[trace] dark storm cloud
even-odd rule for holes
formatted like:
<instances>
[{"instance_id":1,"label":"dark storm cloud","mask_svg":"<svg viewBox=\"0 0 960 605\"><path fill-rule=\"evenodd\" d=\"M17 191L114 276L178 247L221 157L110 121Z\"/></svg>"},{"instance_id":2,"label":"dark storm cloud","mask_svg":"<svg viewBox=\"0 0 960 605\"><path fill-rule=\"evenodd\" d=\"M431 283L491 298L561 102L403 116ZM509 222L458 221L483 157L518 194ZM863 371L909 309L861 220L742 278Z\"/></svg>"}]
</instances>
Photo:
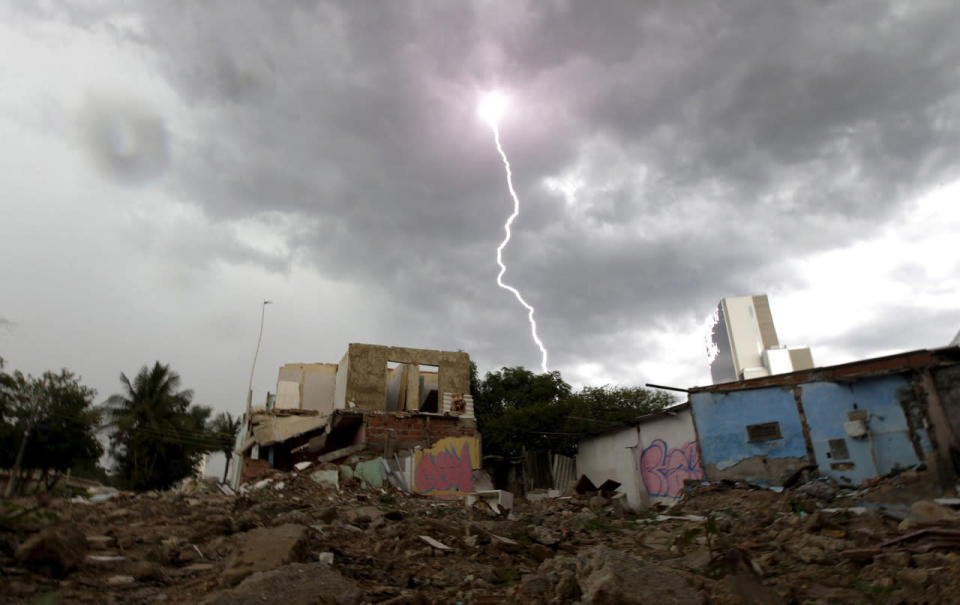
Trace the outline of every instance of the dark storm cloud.
<instances>
[{"instance_id":1,"label":"dark storm cloud","mask_svg":"<svg viewBox=\"0 0 960 605\"><path fill-rule=\"evenodd\" d=\"M490 363L534 363L521 308L494 284L494 253L510 203L490 134L473 116L476 94L491 86L504 86L517 100L502 132L524 207L507 254L509 283L519 286L537 309L554 362L605 354L623 331L706 316L722 296L761 292L790 282L777 272L785 259L867 237L920 189L958 177L960 48L954 41L960 6L949 0L898 5L869 2L768 3L582 2L476 4L392 3L204 4L145 3L141 30L135 36L188 104L203 110L204 120L176 160L176 177L184 193L214 218L235 218L270 210L313 219L316 229L290 237L297 256L310 259L325 274L384 286L443 345L470 343ZM585 184L571 204L544 186L544 179L574 174Z\"/></svg>"}]
</instances>

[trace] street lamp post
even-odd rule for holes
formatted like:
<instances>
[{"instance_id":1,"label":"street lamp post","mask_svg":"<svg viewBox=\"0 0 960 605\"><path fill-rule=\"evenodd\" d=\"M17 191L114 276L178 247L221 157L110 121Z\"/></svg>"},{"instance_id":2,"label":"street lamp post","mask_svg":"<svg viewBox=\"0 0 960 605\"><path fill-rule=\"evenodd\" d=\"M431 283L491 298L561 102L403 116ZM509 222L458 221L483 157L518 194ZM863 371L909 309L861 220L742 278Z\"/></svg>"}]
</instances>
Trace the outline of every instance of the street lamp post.
<instances>
[{"instance_id":1,"label":"street lamp post","mask_svg":"<svg viewBox=\"0 0 960 605\"><path fill-rule=\"evenodd\" d=\"M242 426L244 438L248 432L251 420L252 404L252 384L258 355L261 344L264 324L265 310L266 305L271 304L272 301L264 300L261 307L260 327L248 385L248 392L245 419ZM236 489L239 485L243 473L244 459L242 455L237 458L235 465L233 464L234 473L231 482L232 487Z\"/></svg>"},{"instance_id":2,"label":"street lamp post","mask_svg":"<svg viewBox=\"0 0 960 605\"><path fill-rule=\"evenodd\" d=\"M254 355L251 370L248 387L247 408L247 415L250 415L252 407L252 385L256 363L262 338L264 324L265 308L267 304L272 304L272 301L264 300L261 309L261 314L260 325L257 344Z\"/></svg>"}]
</instances>

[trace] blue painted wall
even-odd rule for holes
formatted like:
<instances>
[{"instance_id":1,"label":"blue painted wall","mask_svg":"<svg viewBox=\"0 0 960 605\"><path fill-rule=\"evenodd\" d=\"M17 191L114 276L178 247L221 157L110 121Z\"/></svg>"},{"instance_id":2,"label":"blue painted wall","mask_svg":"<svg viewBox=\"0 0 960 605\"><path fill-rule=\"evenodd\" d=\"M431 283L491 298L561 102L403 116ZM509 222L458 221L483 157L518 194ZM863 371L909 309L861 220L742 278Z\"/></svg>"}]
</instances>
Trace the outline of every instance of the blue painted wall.
<instances>
[{"instance_id":1,"label":"blue painted wall","mask_svg":"<svg viewBox=\"0 0 960 605\"><path fill-rule=\"evenodd\" d=\"M852 484L921 462L910 436L910 431L901 403L901 395L912 396L912 385L905 376L892 375L872 377L848 382L816 382L801 384L801 401L819 471L842 483ZM808 458L802 425L791 385L738 391L694 392L689 396L701 450L703 467L710 479L710 467L723 471L751 458ZM749 443L746 426L778 421L782 439ZM850 420L850 412L866 412L869 435L860 438L848 437L843 424ZM837 459L828 442L843 438L849 457ZM923 455L932 451L929 435L921 428L916 433ZM779 480L774 472L758 477L745 472L736 474L737 478Z\"/></svg>"},{"instance_id":2,"label":"blue painted wall","mask_svg":"<svg viewBox=\"0 0 960 605\"><path fill-rule=\"evenodd\" d=\"M701 448L703 468L712 463L718 470L725 470L746 459L755 457L780 458L807 458L807 452L802 426L793 394L792 388L771 387L742 391L691 393L690 398ZM782 439L754 443L749 442L746 426L779 421Z\"/></svg>"},{"instance_id":3,"label":"blue painted wall","mask_svg":"<svg viewBox=\"0 0 960 605\"><path fill-rule=\"evenodd\" d=\"M855 484L863 480L887 473L897 467L906 467L921 463L910 437L909 428L900 401L900 392L912 393L912 386L904 376L879 376L848 383L819 382L802 385L802 401L818 466L821 473L830 476L839 482ZM849 413L867 412L868 435L857 439L847 436L843 424L849 420ZM831 454L829 443L830 439L844 439L849 456L846 460ZM919 436L922 449L926 453L932 449L926 431L919 429Z\"/></svg>"}]
</instances>

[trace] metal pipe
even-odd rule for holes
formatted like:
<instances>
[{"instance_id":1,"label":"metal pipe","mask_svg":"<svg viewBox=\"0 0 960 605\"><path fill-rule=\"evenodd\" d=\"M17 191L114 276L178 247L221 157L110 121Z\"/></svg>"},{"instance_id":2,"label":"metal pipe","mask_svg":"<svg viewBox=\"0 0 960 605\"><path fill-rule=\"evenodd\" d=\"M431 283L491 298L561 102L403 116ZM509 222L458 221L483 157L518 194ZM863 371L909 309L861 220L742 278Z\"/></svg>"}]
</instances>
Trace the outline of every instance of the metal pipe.
<instances>
[{"instance_id":1,"label":"metal pipe","mask_svg":"<svg viewBox=\"0 0 960 605\"><path fill-rule=\"evenodd\" d=\"M654 384L650 383L646 383L645 386L647 387L665 390L668 390L680 392L689 393L688 389L674 387Z\"/></svg>"}]
</instances>

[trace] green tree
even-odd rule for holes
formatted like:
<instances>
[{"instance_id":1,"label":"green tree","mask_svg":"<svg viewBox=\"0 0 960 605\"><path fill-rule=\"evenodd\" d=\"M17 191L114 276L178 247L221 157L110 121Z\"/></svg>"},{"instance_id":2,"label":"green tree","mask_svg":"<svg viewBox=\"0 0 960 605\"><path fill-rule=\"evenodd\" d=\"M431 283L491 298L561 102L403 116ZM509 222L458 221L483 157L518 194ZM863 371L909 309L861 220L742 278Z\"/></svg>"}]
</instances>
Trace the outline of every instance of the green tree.
<instances>
[{"instance_id":1,"label":"green tree","mask_svg":"<svg viewBox=\"0 0 960 605\"><path fill-rule=\"evenodd\" d=\"M123 373L120 378L124 392L111 396L106 403L110 424L113 430L111 438L111 451L117 463L117 476L121 485L139 491L170 488L180 480L194 475L204 454L218 447L205 427L212 410L207 407L191 405L193 391L180 389L180 376L158 361L151 368L143 366L132 381Z\"/></svg>"},{"instance_id":2,"label":"green tree","mask_svg":"<svg viewBox=\"0 0 960 605\"><path fill-rule=\"evenodd\" d=\"M241 417L234 418L229 412L222 412L216 416L210 424L209 429L212 438L216 444L216 451L222 452L225 457L225 461L224 472L222 482L226 482L237 433L240 429Z\"/></svg>"},{"instance_id":3,"label":"green tree","mask_svg":"<svg viewBox=\"0 0 960 605\"><path fill-rule=\"evenodd\" d=\"M33 377L17 371L12 374L3 373L0 363L0 460L0 465L11 469L11 483L7 490L12 492L17 484L24 486L27 475L39 471L37 488L51 488L66 471L79 467L95 468L103 449L96 436L101 414L93 406L95 391L81 384L79 378L65 368L58 373L46 372L40 377Z\"/></svg>"},{"instance_id":4,"label":"green tree","mask_svg":"<svg viewBox=\"0 0 960 605\"><path fill-rule=\"evenodd\" d=\"M601 420L607 423L630 421L644 415L656 412L676 401L675 397L663 391L658 391L636 386L612 386L607 385L598 387L585 387L572 396L573 413L588 418Z\"/></svg>"},{"instance_id":5,"label":"green tree","mask_svg":"<svg viewBox=\"0 0 960 605\"><path fill-rule=\"evenodd\" d=\"M533 439L546 429L553 429L560 404L571 392L571 386L563 381L558 371L537 374L522 367L504 367L494 372L488 372L482 380L478 377L475 364L471 369L471 387L479 430L484 436L484 449L487 454L515 457Z\"/></svg>"},{"instance_id":6,"label":"green tree","mask_svg":"<svg viewBox=\"0 0 960 605\"><path fill-rule=\"evenodd\" d=\"M471 384L475 411L484 441L484 451L489 454L515 457L523 450L543 450L570 455L575 454L578 442L584 436L618 425L659 410L673 401L673 396L639 387L586 387L575 393L557 371L537 374L520 367L504 368L496 372L489 372L481 380L474 365L472 369Z\"/></svg>"}]
</instances>

